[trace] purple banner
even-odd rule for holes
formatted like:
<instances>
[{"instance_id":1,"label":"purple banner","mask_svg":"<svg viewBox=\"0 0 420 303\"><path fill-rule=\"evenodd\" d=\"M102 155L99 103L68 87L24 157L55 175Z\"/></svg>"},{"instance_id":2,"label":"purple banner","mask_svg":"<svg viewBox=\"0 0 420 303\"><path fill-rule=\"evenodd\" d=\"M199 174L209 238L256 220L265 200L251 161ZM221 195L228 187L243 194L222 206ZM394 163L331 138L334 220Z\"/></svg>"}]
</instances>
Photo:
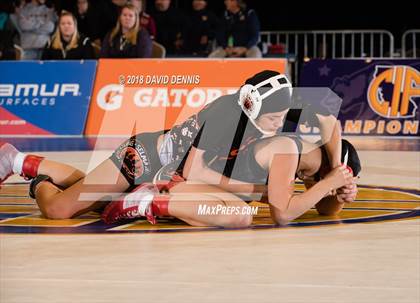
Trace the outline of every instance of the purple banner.
<instances>
[{"instance_id":1,"label":"purple banner","mask_svg":"<svg viewBox=\"0 0 420 303\"><path fill-rule=\"evenodd\" d=\"M339 96L343 99L339 117L343 127L343 134L348 135L406 136L418 136L420 112L418 108L420 100L420 60L349 60L345 59L329 60L315 59L305 63L300 80L300 87L329 87Z\"/></svg>"}]
</instances>

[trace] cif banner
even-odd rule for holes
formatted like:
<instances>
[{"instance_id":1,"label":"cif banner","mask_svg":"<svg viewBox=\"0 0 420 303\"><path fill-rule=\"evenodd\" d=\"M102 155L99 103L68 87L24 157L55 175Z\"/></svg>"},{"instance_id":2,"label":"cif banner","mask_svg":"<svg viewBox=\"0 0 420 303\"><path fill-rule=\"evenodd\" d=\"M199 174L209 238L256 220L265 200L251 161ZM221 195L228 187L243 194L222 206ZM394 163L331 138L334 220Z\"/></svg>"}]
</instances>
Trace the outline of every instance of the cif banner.
<instances>
[{"instance_id":1,"label":"cif banner","mask_svg":"<svg viewBox=\"0 0 420 303\"><path fill-rule=\"evenodd\" d=\"M86 120L96 67L96 61L19 61L0 62L0 109L0 135L82 135Z\"/></svg>"},{"instance_id":2,"label":"cif banner","mask_svg":"<svg viewBox=\"0 0 420 303\"><path fill-rule=\"evenodd\" d=\"M180 122L197 112L210 102L222 95L235 92L246 79L265 69L275 70L282 73L286 72L287 61L282 59L236 60L182 59L150 59L130 60L100 59L85 134L90 135L121 135L125 136L133 133L148 132L167 129Z\"/></svg>"},{"instance_id":3,"label":"cif banner","mask_svg":"<svg viewBox=\"0 0 420 303\"><path fill-rule=\"evenodd\" d=\"M311 60L305 64L301 76L300 86L316 86L329 87L343 99L339 117L343 126L343 133L347 135L409 136L419 136L419 121L420 115L418 107L420 100L420 60L344 60Z\"/></svg>"}]
</instances>

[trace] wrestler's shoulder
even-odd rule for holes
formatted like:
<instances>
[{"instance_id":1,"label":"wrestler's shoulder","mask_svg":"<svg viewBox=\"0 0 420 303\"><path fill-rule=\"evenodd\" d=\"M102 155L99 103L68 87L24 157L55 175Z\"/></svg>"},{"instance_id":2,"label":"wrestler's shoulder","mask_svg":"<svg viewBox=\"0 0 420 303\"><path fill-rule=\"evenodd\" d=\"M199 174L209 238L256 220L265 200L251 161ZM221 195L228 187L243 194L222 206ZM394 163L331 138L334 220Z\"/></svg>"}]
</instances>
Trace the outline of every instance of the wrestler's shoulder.
<instances>
[{"instance_id":1,"label":"wrestler's shoulder","mask_svg":"<svg viewBox=\"0 0 420 303\"><path fill-rule=\"evenodd\" d=\"M261 141L257 143L257 149L271 152L272 153L276 153L283 152L288 153L293 152L297 152L298 150L296 142L296 140L298 139L287 136L281 136L277 135L272 137L259 140Z\"/></svg>"}]
</instances>

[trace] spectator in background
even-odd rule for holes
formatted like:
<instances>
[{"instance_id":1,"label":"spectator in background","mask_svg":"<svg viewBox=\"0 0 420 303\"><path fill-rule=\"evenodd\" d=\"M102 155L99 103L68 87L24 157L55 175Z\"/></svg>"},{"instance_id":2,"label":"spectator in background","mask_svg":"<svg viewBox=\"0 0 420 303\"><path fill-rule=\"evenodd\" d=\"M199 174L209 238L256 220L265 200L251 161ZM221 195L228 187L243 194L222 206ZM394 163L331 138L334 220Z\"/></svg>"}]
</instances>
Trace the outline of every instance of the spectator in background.
<instances>
[{"instance_id":1,"label":"spectator in background","mask_svg":"<svg viewBox=\"0 0 420 303\"><path fill-rule=\"evenodd\" d=\"M21 35L21 46L24 50L23 59L32 60L40 59L44 47L49 40L51 34L53 33L57 17L53 8L48 7L45 0L33 0L26 3L20 10L17 15L19 28Z\"/></svg>"},{"instance_id":2,"label":"spectator in background","mask_svg":"<svg viewBox=\"0 0 420 303\"><path fill-rule=\"evenodd\" d=\"M214 13L207 9L207 0L192 0L192 6L193 10L189 16L189 29L186 34L185 43L186 51L192 54L195 55L207 56L212 42L215 37L216 32L218 24L218 20Z\"/></svg>"},{"instance_id":3,"label":"spectator in background","mask_svg":"<svg viewBox=\"0 0 420 303\"><path fill-rule=\"evenodd\" d=\"M224 1L226 8L220 29L218 31L216 36L218 47L215 51L210 54L209 57L219 58L224 57L249 57L260 58L262 55L260 50L257 45L259 37L260 25L258 18L254 10L247 10L243 0L226 0Z\"/></svg>"},{"instance_id":4,"label":"spectator in background","mask_svg":"<svg viewBox=\"0 0 420 303\"><path fill-rule=\"evenodd\" d=\"M14 9L13 3L7 2L0 2L0 60L16 60L16 52L14 46L15 41L18 40L18 34L16 29L10 19L10 14L13 13Z\"/></svg>"},{"instance_id":5,"label":"spectator in background","mask_svg":"<svg viewBox=\"0 0 420 303\"><path fill-rule=\"evenodd\" d=\"M152 51L152 41L147 31L139 26L139 14L136 8L131 4L126 4L122 9L117 24L113 30L105 36L105 38L102 44L101 57L108 58L150 58Z\"/></svg>"},{"instance_id":6,"label":"spectator in background","mask_svg":"<svg viewBox=\"0 0 420 303\"><path fill-rule=\"evenodd\" d=\"M59 12L63 10L67 11L71 11L74 9L74 5L76 1L74 0L54 0L56 6L56 10L57 8Z\"/></svg>"},{"instance_id":7,"label":"spectator in background","mask_svg":"<svg viewBox=\"0 0 420 303\"><path fill-rule=\"evenodd\" d=\"M109 1L109 0L105 3L107 3L106 13L103 17L107 19L107 21L110 25L110 28L113 28L117 22L121 12L122 8L127 4L128 4L128 0L113 0Z\"/></svg>"},{"instance_id":8,"label":"spectator in background","mask_svg":"<svg viewBox=\"0 0 420 303\"><path fill-rule=\"evenodd\" d=\"M157 32L156 38L155 40L159 43L163 45L166 49L167 54L181 54L184 50L183 48L185 33L187 25L187 20L185 14L181 11L172 7L171 6L171 0L155 0L155 5L154 10L150 13L156 22Z\"/></svg>"},{"instance_id":9,"label":"spectator in background","mask_svg":"<svg viewBox=\"0 0 420 303\"><path fill-rule=\"evenodd\" d=\"M60 15L57 28L52 38L51 42L48 43L42 54L42 60L59 60L66 59L70 60L85 59L94 59L95 57L94 51L89 38L83 36L78 33L77 25L77 21L75 17L71 12L63 11Z\"/></svg>"},{"instance_id":10,"label":"spectator in background","mask_svg":"<svg viewBox=\"0 0 420 303\"><path fill-rule=\"evenodd\" d=\"M99 14L99 11L94 8L91 4L91 0L77 0L77 7L75 11L75 15L77 22L77 29L79 33L85 36L90 38L90 40L98 45L100 45L105 33L101 37L101 28L100 30L101 22L101 18Z\"/></svg>"},{"instance_id":11,"label":"spectator in background","mask_svg":"<svg viewBox=\"0 0 420 303\"><path fill-rule=\"evenodd\" d=\"M151 38L154 39L156 36L156 25L154 19L150 15L145 12L146 8L146 4L144 0L131 0L130 3L134 5L140 13L140 26L144 28L148 31Z\"/></svg>"}]
</instances>

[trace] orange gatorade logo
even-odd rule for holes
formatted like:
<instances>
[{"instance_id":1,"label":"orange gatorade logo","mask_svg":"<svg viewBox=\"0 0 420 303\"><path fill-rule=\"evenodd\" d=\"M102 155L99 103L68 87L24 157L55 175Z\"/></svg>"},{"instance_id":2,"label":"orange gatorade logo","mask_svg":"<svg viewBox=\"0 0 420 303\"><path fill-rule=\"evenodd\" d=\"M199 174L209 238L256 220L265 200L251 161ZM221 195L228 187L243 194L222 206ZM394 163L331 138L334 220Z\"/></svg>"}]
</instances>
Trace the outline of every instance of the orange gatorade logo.
<instances>
[{"instance_id":1,"label":"orange gatorade logo","mask_svg":"<svg viewBox=\"0 0 420 303\"><path fill-rule=\"evenodd\" d=\"M153 59L131 60L103 59L99 60L95 83L85 131L85 135L111 135L124 136L136 133L156 131L170 128L194 114L211 102L223 95L235 92L246 79L264 69L275 70L281 73L285 73L287 69L287 61L283 59L273 59L229 60L166 59L162 60Z\"/></svg>"},{"instance_id":2,"label":"orange gatorade logo","mask_svg":"<svg viewBox=\"0 0 420 303\"><path fill-rule=\"evenodd\" d=\"M412 67L400 65L401 66L387 66L379 65L375 67L375 72L369 86L367 96L369 105L374 112L383 117L388 118L411 118L415 117L417 106L416 102L420 101L420 72Z\"/></svg>"}]
</instances>

